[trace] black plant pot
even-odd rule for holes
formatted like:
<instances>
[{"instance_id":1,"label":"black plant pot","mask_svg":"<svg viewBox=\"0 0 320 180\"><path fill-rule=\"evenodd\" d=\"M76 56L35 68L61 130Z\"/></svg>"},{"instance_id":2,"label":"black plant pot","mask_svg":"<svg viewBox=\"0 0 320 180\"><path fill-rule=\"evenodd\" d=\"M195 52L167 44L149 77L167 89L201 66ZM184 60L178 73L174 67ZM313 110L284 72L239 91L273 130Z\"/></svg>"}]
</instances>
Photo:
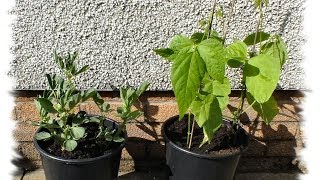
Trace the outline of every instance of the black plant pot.
<instances>
[{"instance_id":1,"label":"black plant pot","mask_svg":"<svg viewBox=\"0 0 320 180\"><path fill-rule=\"evenodd\" d=\"M178 116L174 116L169 119L163 124L162 129L162 133L166 142L166 162L168 170L168 179L171 180L232 180L234 176L238 163L241 154L247 147L247 143L245 147L238 151L232 154L216 156L199 154L189 151L178 146L169 139L166 132L168 128L173 122L178 120ZM245 141L247 142L248 138L246 134Z\"/></svg>"},{"instance_id":2,"label":"black plant pot","mask_svg":"<svg viewBox=\"0 0 320 180\"><path fill-rule=\"evenodd\" d=\"M65 159L51 155L45 151L39 146L38 142L34 137L34 144L36 148L39 152L41 157L43 167L45 174L46 180L112 180L117 179L122 150L125 144L125 140L121 145L107 153L101 156L93 158L79 159ZM117 123L110 119L106 119L105 124L106 126L115 128L117 127ZM125 133L125 139L127 139L127 135Z\"/></svg>"}]
</instances>

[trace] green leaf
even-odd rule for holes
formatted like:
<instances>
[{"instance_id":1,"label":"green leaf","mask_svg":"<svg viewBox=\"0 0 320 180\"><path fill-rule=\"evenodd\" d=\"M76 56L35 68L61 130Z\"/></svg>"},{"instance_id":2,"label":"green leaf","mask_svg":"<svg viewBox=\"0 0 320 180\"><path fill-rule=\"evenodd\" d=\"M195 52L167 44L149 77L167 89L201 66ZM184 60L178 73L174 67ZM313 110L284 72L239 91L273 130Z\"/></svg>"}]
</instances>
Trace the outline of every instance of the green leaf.
<instances>
[{"instance_id":1,"label":"green leaf","mask_svg":"<svg viewBox=\"0 0 320 180\"><path fill-rule=\"evenodd\" d=\"M38 101L41 107L45 110L50 113L57 113L57 112L54 108L52 103L47 99L43 98L37 98L36 101Z\"/></svg>"},{"instance_id":2,"label":"green leaf","mask_svg":"<svg viewBox=\"0 0 320 180\"><path fill-rule=\"evenodd\" d=\"M207 94L212 94L217 96L217 99L219 103L221 110L223 110L227 107L229 100L229 95L231 92L231 88L230 83L228 78L225 78L223 83L220 83L220 82L216 80L212 80L206 76L205 77L203 80L204 86L202 89L202 91L209 93Z\"/></svg>"},{"instance_id":3,"label":"green leaf","mask_svg":"<svg viewBox=\"0 0 320 180\"><path fill-rule=\"evenodd\" d=\"M56 89L55 88L55 83L54 85L55 81L53 81L55 77L55 76L54 74L52 78L50 74L45 74L49 85L52 90Z\"/></svg>"},{"instance_id":4,"label":"green leaf","mask_svg":"<svg viewBox=\"0 0 320 180\"><path fill-rule=\"evenodd\" d=\"M94 102L99 106L103 105L104 101L98 92L95 91L92 96Z\"/></svg>"},{"instance_id":5,"label":"green leaf","mask_svg":"<svg viewBox=\"0 0 320 180\"><path fill-rule=\"evenodd\" d=\"M85 129L82 127L71 127L71 134L73 138L78 139L82 139L80 138L84 137L85 133Z\"/></svg>"},{"instance_id":6,"label":"green leaf","mask_svg":"<svg viewBox=\"0 0 320 180\"><path fill-rule=\"evenodd\" d=\"M269 42L263 45L261 49L263 54L267 54L272 56L273 58L277 59L278 62L279 60L281 67L282 67L285 62L288 58L288 55L285 43L283 41L280 36L277 35L275 38L276 40L273 42Z\"/></svg>"},{"instance_id":7,"label":"green leaf","mask_svg":"<svg viewBox=\"0 0 320 180\"><path fill-rule=\"evenodd\" d=\"M102 112L108 112L110 108L110 104L109 104L105 102L101 105L101 107L100 108Z\"/></svg>"},{"instance_id":8,"label":"green leaf","mask_svg":"<svg viewBox=\"0 0 320 180\"><path fill-rule=\"evenodd\" d=\"M35 138L38 140L47 140L51 138L51 134L47 132L38 132L40 133L36 133Z\"/></svg>"},{"instance_id":9,"label":"green leaf","mask_svg":"<svg viewBox=\"0 0 320 180\"><path fill-rule=\"evenodd\" d=\"M89 122L101 123L100 122L104 120L102 119L100 119L96 117L92 116L90 117L89 118Z\"/></svg>"},{"instance_id":10,"label":"green leaf","mask_svg":"<svg viewBox=\"0 0 320 180\"><path fill-rule=\"evenodd\" d=\"M77 93L78 94L75 94L69 98L69 100L66 104L66 108L70 110L74 108L75 106L81 102L81 95Z\"/></svg>"},{"instance_id":11,"label":"green leaf","mask_svg":"<svg viewBox=\"0 0 320 180\"><path fill-rule=\"evenodd\" d=\"M59 65L61 69L64 69L65 67L63 60L61 57L62 56L59 56L56 52L55 50L54 53L54 59L55 63Z\"/></svg>"},{"instance_id":12,"label":"green leaf","mask_svg":"<svg viewBox=\"0 0 320 180\"><path fill-rule=\"evenodd\" d=\"M267 0L254 0L254 4L256 8L259 8L261 4L262 7L263 5L268 6L269 1Z\"/></svg>"},{"instance_id":13,"label":"green leaf","mask_svg":"<svg viewBox=\"0 0 320 180\"><path fill-rule=\"evenodd\" d=\"M224 79L223 83L220 82L215 80L213 81L212 82L212 94L218 96L228 96L231 92L231 88L230 83L228 78L224 78Z\"/></svg>"},{"instance_id":14,"label":"green leaf","mask_svg":"<svg viewBox=\"0 0 320 180\"><path fill-rule=\"evenodd\" d=\"M139 97L140 96L146 91L150 84L149 82L145 81L138 87L138 89L136 91L136 95Z\"/></svg>"},{"instance_id":15,"label":"green leaf","mask_svg":"<svg viewBox=\"0 0 320 180\"><path fill-rule=\"evenodd\" d=\"M202 40L207 39L207 36L203 33L197 32L193 34L192 35L190 39L196 44L199 44Z\"/></svg>"},{"instance_id":16,"label":"green leaf","mask_svg":"<svg viewBox=\"0 0 320 180\"><path fill-rule=\"evenodd\" d=\"M259 103L257 102L252 106L255 111L257 111L266 124L269 125L270 123L279 112L278 105L273 96L271 96L269 100L264 103ZM247 99L249 104L252 104L254 101L254 97L249 93L247 93Z\"/></svg>"},{"instance_id":17,"label":"green leaf","mask_svg":"<svg viewBox=\"0 0 320 180\"><path fill-rule=\"evenodd\" d=\"M199 126L199 127L203 127L204 137L202 145L203 144L211 141L215 132L218 130L221 125L222 121L222 113L220 107L219 108L219 103L215 95L209 94L204 99L200 99L198 98L192 103L191 110L194 115L195 115L196 121Z\"/></svg>"},{"instance_id":18,"label":"green leaf","mask_svg":"<svg viewBox=\"0 0 320 180\"><path fill-rule=\"evenodd\" d=\"M95 89L93 88L89 88L88 90L84 91L81 92L82 100L82 101L86 101L88 99L92 97L97 93Z\"/></svg>"},{"instance_id":19,"label":"green leaf","mask_svg":"<svg viewBox=\"0 0 320 180\"><path fill-rule=\"evenodd\" d=\"M143 115L143 112L142 112L138 110L131 112L127 115L128 117L127 121L128 120L130 120L135 119Z\"/></svg>"},{"instance_id":20,"label":"green leaf","mask_svg":"<svg viewBox=\"0 0 320 180\"><path fill-rule=\"evenodd\" d=\"M74 140L68 140L64 142L64 146L65 150L69 151L73 151L77 146L77 142Z\"/></svg>"},{"instance_id":21,"label":"green leaf","mask_svg":"<svg viewBox=\"0 0 320 180\"><path fill-rule=\"evenodd\" d=\"M221 82L223 82L225 73L226 57L225 59L225 50L222 44L218 40L214 39L209 39L202 41L198 46L198 50L201 57L204 61L208 72L211 77Z\"/></svg>"},{"instance_id":22,"label":"green leaf","mask_svg":"<svg viewBox=\"0 0 320 180\"><path fill-rule=\"evenodd\" d=\"M77 58L79 54L76 50L71 56L71 62L74 63L76 58Z\"/></svg>"},{"instance_id":23,"label":"green leaf","mask_svg":"<svg viewBox=\"0 0 320 180\"><path fill-rule=\"evenodd\" d=\"M254 43L258 44L256 43L262 42L269 39L270 35L270 34L260 31L257 34L256 40L255 42L255 37L256 33L253 33L247 36L243 41L246 45L253 45Z\"/></svg>"},{"instance_id":24,"label":"green leaf","mask_svg":"<svg viewBox=\"0 0 320 180\"><path fill-rule=\"evenodd\" d=\"M171 79L175 96L177 100L179 111L179 115L180 119L182 118L195 98L200 87L200 83L204 75L205 71L205 64L199 55L198 50L188 47L180 51L178 55L173 64L171 72Z\"/></svg>"},{"instance_id":25,"label":"green leaf","mask_svg":"<svg viewBox=\"0 0 320 180\"><path fill-rule=\"evenodd\" d=\"M279 80L280 72L280 65L278 61L269 55L263 54L261 54L257 56L250 59L249 58L248 64L245 65L244 70L244 74L246 81L245 83L249 93L251 93L255 100L256 99L258 103L263 103L267 101L268 101L276 87Z\"/></svg>"},{"instance_id":26,"label":"green leaf","mask_svg":"<svg viewBox=\"0 0 320 180\"><path fill-rule=\"evenodd\" d=\"M173 37L169 45L169 48L172 49L175 53L179 53L180 51L181 50L187 47L193 46L194 44L192 40L191 40L187 37L183 35L177 35Z\"/></svg>"},{"instance_id":27,"label":"green leaf","mask_svg":"<svg viewBox=\"0 0 320 180\"><path fill-rule=\"evenodd\" d=\"M229 102L229 96L217 96L217 99L219 103L220 109L223 111L227 106Z\"/></svg>"},{"instance_id":28,"label":"green leaf","mask_svg":"<svg viewBox=\"0 0 320 180\"><path fill-rule=\"evenodd\" d=\"M218 9L215 14L217 19L219 18L223 18L224 16L223 7L220 5Z\"/></svg>"},{"instance_id":29,"label":"green leaf","mask_svg":"<svg viewBox=\"0 0 320 180\"><path fill-rule=\"evenodd\" d=\"M247 59L247 46L244 42L240 41L235 41L235 42L227 47L227 53L228 65L233 68L237 68L244 64L246 59Z\"/></svg>"},{"instance_id":30,"label":"green leaf","mask_svg":"<svg viewBox=\"0 0 320 180\"><path fill-rule=\"evenodd\" d=\"M117 143L122 142L125 140L124 138L119 136L115 136L114 138L113 136L113 141L115 142L119 142Z\"/></svg>"},{"instance_id":31,"label":"green leaf","mask_svg":"<svg viewBox=\"0 0 320 180\"><path fill-rule=\"evenodd\" d=\"M233 68L237 68L241 67L244 63L236 59L229 59L227 63L229 67Z\"/></svg>"},{"instance_id":32,"label":"green leaf","mask_svg":"<svg viewBox=\"0 0 320 180\"><path fill-rule=\"evenodd\" d=\"M170 56L174 54L174 51L172 49L168 48L160 48L158 49L154 49L154 52L164 58L170 61L173 61L174 60L172 56Z\"/></svg>"},{"instance_id":33,"label":"green leaf","mask_svg":"<svg viewBox=\"0 0 320 180\"><path fill-rule=\"evenodd\" d=\"M105 134L104 136L105 140L111 142L113 140L113 136L110 134Z\"/></svg>"},{"instance_id":34,"label":"green leaf","mask_svg":"<svg viewBox=\"0 0 320 180\"><path fill-rule=\"evenodd\" d=\"M89 65L86 65L84 66L78 71L73 75L78 75L86 71L90 68Z\"/></svg>"},{"instance_id":35,"label":"green leaf","mask_svg":"<svg viewBox=\"0 0 320 180\"><path fill-rule=\"evenodd\" d=\"M194 44L192 40L191 40L187 37L183 35L177 35L173 37L169 45L169 48L173 50L174 51L174 55L173 53L170 58L173 58L171 59L175 60L180 51L184 48L193 46Z\"/></svg>"}]
</instances>

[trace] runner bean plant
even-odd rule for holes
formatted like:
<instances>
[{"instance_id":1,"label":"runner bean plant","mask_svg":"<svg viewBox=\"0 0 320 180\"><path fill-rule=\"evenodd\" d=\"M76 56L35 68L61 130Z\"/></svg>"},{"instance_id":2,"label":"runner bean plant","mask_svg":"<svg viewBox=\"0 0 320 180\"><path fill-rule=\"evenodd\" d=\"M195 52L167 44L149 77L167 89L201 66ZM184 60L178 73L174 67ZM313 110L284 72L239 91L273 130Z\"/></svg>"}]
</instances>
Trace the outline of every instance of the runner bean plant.
<instances>
[{"instance_id":1,"label":"runner bean plant","mask_svg":"<svg viewBox=\"0 0 320 180\"><path fill-rule=\"evenodd\" d=\"M240 69L241 75L241 95L239 104L236 111L233 112L233 119L232 123L235 127L239 127L240 119L241 115L247 111L250 107L257 111L266 124L269 124L278 113L278 107L276 101L272 95L276 87L279 80L281 69L288 57L285 43L279 34L270 34L263 31L263 11L268 5L268 0L254 0L253 4L258 12L258 21L256 31L247 35L243 40L234 40L231 44L226 44L226 38L228 26L235 6L236 1L232 0L230 9L227 18L224 12L222 6L215 1L209 18L200 22L203 27L203 32L193 33L190 37L183 35L175 35L167 48L154 49L155 53L172 63L171 74L171 79L174 93L177 101L179 112L179 121L188 113L188 125L187 144L190 149L192 142L192 136L195 122L203 129L204 137L201 146L206 143L210 143L213 138L216 131L221 127L223 119L223 110L227 107L229 98L231 91L230 81L225 72L226 67ZM222 25L223 32L220 34L212 28L214 18L220 21ZM244 104L245 98L250 105L244 110ZM195 118L190 118L192 113Z\"/></svg>"}]
</instances>

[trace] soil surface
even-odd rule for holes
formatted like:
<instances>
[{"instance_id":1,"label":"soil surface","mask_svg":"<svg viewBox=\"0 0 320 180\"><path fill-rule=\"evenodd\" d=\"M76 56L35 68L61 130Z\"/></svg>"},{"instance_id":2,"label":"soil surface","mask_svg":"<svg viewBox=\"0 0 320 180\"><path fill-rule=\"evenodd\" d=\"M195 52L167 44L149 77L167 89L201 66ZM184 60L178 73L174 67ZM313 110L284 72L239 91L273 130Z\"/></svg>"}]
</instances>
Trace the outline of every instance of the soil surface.
<instances>
[{"instance_id":1,"label":"soil surface","mask_svg":"<svg viewBox=\"0 0 320 180\"><path fill-rule=\"evenodd\" d=\"M78 145L77 146L74 150L70 152L65 150L63 151L61 150L61 146L56 142L52 139L48 141L38 141L39 146L48 153L53 155L59 157L66 159L77 159L92 158L104 155L104 154L109 153L111 149L118 147L121 143L102 141L97 142L96 136L99 131L99 127L97 123L87 123L82 125L86 130L87 136L84 138L77 141Z\"/></svg>"},{"instance_id":2,"label":"soil surface","mask_svg":"<svg viewBox=\"0 0 320 180\"><path fill-rule=\"evenodd\" d=\"M236 127L238 126L233 126L230 121L224 121L221 127L215 134L213 140L209 143L204 144L200 149L199 147L202 142L204 135L201 128L195 123L194 133L193 135L191 148L189 149L186 142L187 140L187 134L188 126L187 115L180 121L177 120L168 125L165 131L169 139L177 145L182 148L193 152L198 154L213 155L211 156L220 155L225 155L232 154L239 151L245 147L246 147L248 142L247 137L244 130Z\"/></svg>"}]
</instances>

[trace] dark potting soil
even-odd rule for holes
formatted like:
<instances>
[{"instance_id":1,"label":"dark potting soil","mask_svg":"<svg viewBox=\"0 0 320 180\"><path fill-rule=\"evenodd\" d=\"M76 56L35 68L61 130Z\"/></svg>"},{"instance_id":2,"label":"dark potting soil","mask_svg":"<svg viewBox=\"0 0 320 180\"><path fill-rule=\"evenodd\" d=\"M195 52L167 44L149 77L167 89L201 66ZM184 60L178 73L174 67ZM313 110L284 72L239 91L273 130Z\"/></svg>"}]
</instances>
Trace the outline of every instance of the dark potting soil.
<instances>
[{"instance_id":1,"label":"dark potting soil","mask_svg":"<svg viewBox=\"0 0 320 180\"><path fill-rule=\"evenodd\" d=\"M96 136L99 131L99 127L97 123L87 123L82 126L86 129L87 136L84 138L77 141L78 145L77 146L74 150L70 152L65 150L63 152L60 145L52 139L48 141L38 141L39 146L47 152L52 155L66 159L77 159L92 158L104 155L104 154L109 153L111 149L118 147L121 143L102 141L97 142Z\"/></svg>"},{"instance_id":2,"label":"dark potting soil","mask_svg":"<svg viewBox=\"0 0 320 180\"><path fill-rule=\"evenodd\" d=\"M187 115L180 121L177 120L167 126L166 133L168 138L177 145L182 148L199 154L211 155L215 156L216 155L225 155L232 154L247 146L247 136L244 130L232 125L230 121L225 121L220 128L215 134L213 140L209 143L204 144L200 149L199 147L202 142L204 135L201 128L195 122L195 126L192 141L192 145L190 149L188 147L186 142L187 140L188 124Z\"/></svg>"}]
</instances>

